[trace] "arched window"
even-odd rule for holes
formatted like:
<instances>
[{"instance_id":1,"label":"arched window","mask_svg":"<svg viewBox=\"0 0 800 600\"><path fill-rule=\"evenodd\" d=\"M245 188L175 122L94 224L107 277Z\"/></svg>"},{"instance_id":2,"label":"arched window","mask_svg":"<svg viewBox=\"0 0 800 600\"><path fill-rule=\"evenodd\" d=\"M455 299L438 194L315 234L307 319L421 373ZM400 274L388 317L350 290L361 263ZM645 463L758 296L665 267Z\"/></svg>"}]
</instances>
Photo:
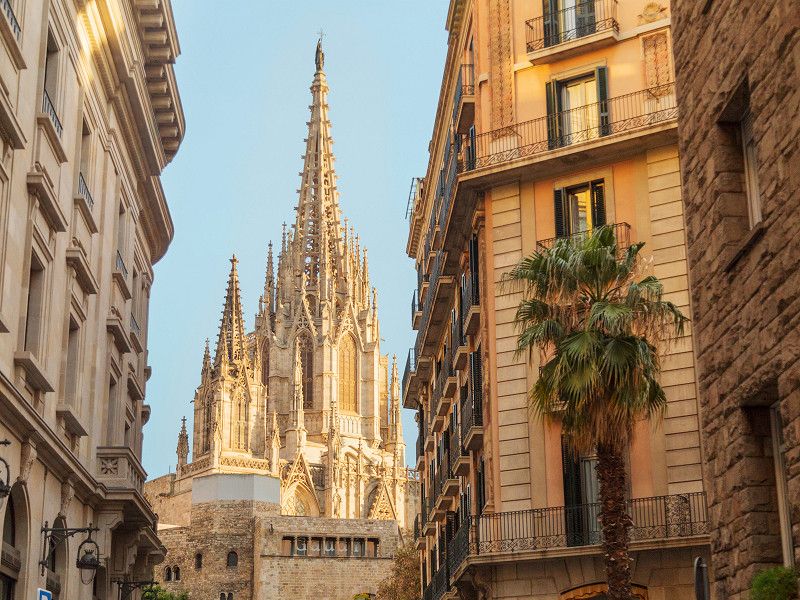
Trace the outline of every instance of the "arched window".
<instances>
[{"instance_id":1,"label":"arched window","mask_svg":"<svg viewBox=\"0 0 800 600\"><path fill-rule=\"evenodd\" d=\"M207 452L210 448L210 447L212 416L212 408L210 398L206 398L203 407L203 425L202 436L203 434L202 442L203 452Z\"/></svg>"},{"instance_id":2,"label":"arched window","mask_svg":"<svg viewBox=\"0 0 800 600\"><path fill-rule=\"evenodd\" d=\"M241 387L237 392L236 396L235 405L234 444L236 449L243 450L247 448L247 425L248 421L247 412L247 399L244 391Z\"/></svg>"},{"instance_id":3,"label":"arched window","mask_svg":"<svg viewBox=\"0 0 800 600\"><path fill-rule=\"evenodd\" d=\"M203 554L199 553L195 555L195 569L199 569L198 570L202 568L202 555Z\"/></svg>"},{"instance_id":4,"label":"arched window","mask_svg":"<svg viewBox=\"0 0 800 600\"><path fill-rule=\"evenodd\" d=\"M179 581L180 579L180 568L176 565L173 570L173 577L175 581Z\"/></svg>"},{"instance_id":5,"label":"arched window","mask_svg":"<svg viewBox=\"0 0 800 600\"><path fill-rule=\"evenodd\" d=\"M356 379L357 375L356 364L357 357L355 344L352 336L348 334L343 336L339 345L339 404L340 410L350 412L357 412L356 387Z\"/></svg>"},{"instance_id":6,"label":"arched window","mask_svg":"<svg viewBox=\"0 0 800 600\"><path fill-rule=\"evenodd\" d=\"M3 530L3 537L2 541L10 546L15 547L16 545L16 520L13 497L9 495L5 512Z\"/></svg>"},{"instance_id":7,"label":"arched window","mask_svg":"<svg viewBox=\"0 0 800 600\"><path fill-rule=\"evenodd\" d=\"M223 591L223 593L220 593L220 600L226 600L226 595Z\"/></svg>"},{"instance_id":8,"label":"arched window","mask_svg":"<svg viewBox=\"0 0 800 600\"><path fill-rule=\"evenodd\" d=\"M227 556L227 566L230 567L234 567L238 566L238 554L234 551L230 551Z\"/></svg>"},{"instance_id":9,"label":"arched window","mask_svg":"<svg viewBox=\"0 0 800 600\"><path fill-rule=\"evenodd\" d=\"M172 571L171 567L167 567L165 571L165 581L172 581Z\"/></svg>"},{"instance_id":10,"label":"arched window","mask_svg":"<svg viewBox=\"0 0 800 600\"><path fill-rule=\"evenodd\" d=\"M314 405L313 401L314 361L313 357L314 351L314 345L311 335L306 331L301 331L296 338L300 353L303 378L302 384L303 396L303 409L313 409Z\"/></svg>"},{"instance_id":11,"label":"arched window","mask_svg":"<svg viewBox=\"0 0 800 600\"><path fill-rule=\"evenodd\" d=\"M261 366L262 384L267 385L269 380L269 345L266 339L262 346L261 352L261 356L262 364Z\"/></svg>"},{"instance_id":12,"label":"arched window","mask_svg":"<svg viewBox=\"0 0 800 600\"><path fill-rule=\"evenodd\" d=\"M233 600L233 595L232 593L228 593L227 598L227 600Z\"/></svg>"}]
</instances>

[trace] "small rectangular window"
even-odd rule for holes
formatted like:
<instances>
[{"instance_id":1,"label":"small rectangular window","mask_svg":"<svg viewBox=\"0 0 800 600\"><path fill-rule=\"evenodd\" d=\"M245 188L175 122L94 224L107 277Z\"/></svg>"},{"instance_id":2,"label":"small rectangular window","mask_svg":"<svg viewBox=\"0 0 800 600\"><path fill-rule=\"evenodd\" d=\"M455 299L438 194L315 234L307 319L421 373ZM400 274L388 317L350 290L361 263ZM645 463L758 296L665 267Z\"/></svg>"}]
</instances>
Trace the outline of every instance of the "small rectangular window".
<instances>
[{"instance_id":1,"label":"small rectangular window","mask_svg":"<svg viewBox=\"0 0 800 600\"><path fill-rule=\"evenodd\" d=\"M365 547L363 539L354 539L352 545L352 556L357 557L363 557L365 554Z\"/></svg>"},{"instance_id":2,"label":"small rectangular window","mask_svg":"<svg viewBox=\"0 0 800 600\"><path fill-rule=\"evenodd\" d=\"M308 539L304 537L299 537L301 538L297 538L295 552L296 556L308 556Z\"/></svg>"},{"instance_id":3,"label":"small rectangular window","mask_svg":"<svg viewBox=\"0 0 800 600\"><path fill-rule=\"evenodd\" d=\"M43 327L44 307L43 308L45 276L44 265L37 259L36 255L32 253L29 276L25 331L25 349L38 356L40 349L41 335Z\"/></svg>"},{"instance_id":4,"label":"small rectangular window","mask_svg":"<svg viewBox=\"0 0 800 600\"><path fill-rule=\"evenodd\" d=\"M67 345L65 391L64 395L66 403L70 406L77 408L76 402L78 397L77 390L79 374L80 332L79 324L72 318L70 318Z\"/></svg>"},{"instance_id":5,"label":"small rectangular window","mask_svg":"<svg viewBox=\"0 0 800 600\"><path fill-rule=\"evenodd\" d=\"M336 556L336 540L328 538L324 542L324 556Z\"/></svg>"},{"instance_id":6,"label":"small rectangular window","mask_svg":"<svg viewBox=\"0 0 800 600\"><path fill-rule=\"evenodd\" d=\"M751 229L756 225L762 221L760 193L759 188L757 172L757 161L753 125L753 118L749 107L740 121L746 190L748 203L748 208L749 224Z\"/></svg>"}]
</instances>

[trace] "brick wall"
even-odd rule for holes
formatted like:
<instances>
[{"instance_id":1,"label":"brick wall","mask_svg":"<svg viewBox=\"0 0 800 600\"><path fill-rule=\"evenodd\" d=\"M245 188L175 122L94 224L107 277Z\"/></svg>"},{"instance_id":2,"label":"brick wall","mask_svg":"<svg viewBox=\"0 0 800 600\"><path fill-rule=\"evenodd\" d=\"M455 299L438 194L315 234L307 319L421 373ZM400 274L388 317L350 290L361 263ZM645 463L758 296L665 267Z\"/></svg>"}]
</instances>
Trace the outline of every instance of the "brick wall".
<instances>
[{"instance_id":1,"label":"brick wall","mask_svg":"<svg viewBox=\"0 0 800 600\"><path fill-rule=\"evenodd\" d=\"M800 253L795 245L800 224L800 17L796 0L770 0L759 2L677 0L673 2L673 32L680 115L680 153L686 212L694 320L700 373L700 392L706 477L708 484L717 597L735 600L746 597L752 576L764 567L781 563L776 490L769 431L769 406L780 401L789 500L795 561L800 559L800 309ZM748 93L754 131L763 225L751 231L747 217L741 146L729 125Z\"/></svg>"}]
</instances>

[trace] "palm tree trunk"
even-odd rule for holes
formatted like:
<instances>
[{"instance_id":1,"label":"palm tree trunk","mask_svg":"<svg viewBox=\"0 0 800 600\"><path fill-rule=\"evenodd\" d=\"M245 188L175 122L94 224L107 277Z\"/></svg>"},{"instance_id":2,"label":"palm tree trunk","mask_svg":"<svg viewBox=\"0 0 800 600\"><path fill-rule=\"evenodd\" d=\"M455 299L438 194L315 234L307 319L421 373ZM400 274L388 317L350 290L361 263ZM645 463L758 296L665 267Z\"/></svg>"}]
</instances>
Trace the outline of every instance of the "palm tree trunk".
<instances>
[{"instance_id":1,"label":"palm tree trunk","mask_svg":"<svg viewBox=\"0 0 800 600\"><path fill-rule=\"evenodd\" d=\"M596 469L600 486L599 492L601 505L600 516L603 538L604 562L610 600L632 600L631 581L631 572L628 545L628 528L632 521L627 514L625 497L626 477L624 459L621 451L610 445L598 445L597 451L598 461Z\"/></svg>"}]
</instances>

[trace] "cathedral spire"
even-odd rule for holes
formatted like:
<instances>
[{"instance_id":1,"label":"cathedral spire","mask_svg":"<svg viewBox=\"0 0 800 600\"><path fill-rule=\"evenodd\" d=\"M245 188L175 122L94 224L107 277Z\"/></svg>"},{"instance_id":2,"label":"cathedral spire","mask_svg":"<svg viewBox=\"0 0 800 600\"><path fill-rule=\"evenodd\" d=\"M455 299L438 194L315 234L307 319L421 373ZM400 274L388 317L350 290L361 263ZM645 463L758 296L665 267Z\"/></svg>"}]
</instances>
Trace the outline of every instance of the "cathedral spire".
<instances>
[{"instance_id":1,"label":"cathedral spire","mask_svg":"<svg viewBox=\"0 0 800 600\"><path fill-rule=\"evenodd\" d=\"M181 430L179 434L177 450L178 460L177 476L181 476L181 470L187 463L187 459L189 452L188 434L186 428L186 418L183 416Z\"/></svg>"},{"instance_id":2,"label":"cathedral spire","mask_svg":"<svg viewBox=\"0 0 800 600\"><path fill-rule=\"evenodd\" d=\"M207 337L205 344L205 349L202 368L201 373L204 377L208 373L211 367L211 362L209 344L209 340Z\"/></svg>"},{"instance_id":3,"label":"cathedral spire","mask_svg":"<svg viewBox=\"0 0 800 600\"><path fill-rule=\"evenodd\" d=\"M305 152L293 239L289 238L294 268L305 273L308 288L316 287L322 273L327 271L334 281L345 272L342 254L342 239L339 220L338 194L336 184L327 100L328 87L323 69L324 57L320 41L317 46L315 61L316 70L311 88L312 97L311 114ZM300 277L302 273L294 272L294 277Z\"/></svg>"},{"instance_id":4,"label":"cathedral spire","mask_svg":"<svg viewBox=\"0 0 800 600\"><path fill-rule=\"evenodd\" d=\"M244 362L247 357L245 343L245 334L242 316L242 309L236 265L238 261L235 255L229 260L232 264L222 316L220 330L214 363L215 367L225 364Z\"/></svg>"}]
</instances>

